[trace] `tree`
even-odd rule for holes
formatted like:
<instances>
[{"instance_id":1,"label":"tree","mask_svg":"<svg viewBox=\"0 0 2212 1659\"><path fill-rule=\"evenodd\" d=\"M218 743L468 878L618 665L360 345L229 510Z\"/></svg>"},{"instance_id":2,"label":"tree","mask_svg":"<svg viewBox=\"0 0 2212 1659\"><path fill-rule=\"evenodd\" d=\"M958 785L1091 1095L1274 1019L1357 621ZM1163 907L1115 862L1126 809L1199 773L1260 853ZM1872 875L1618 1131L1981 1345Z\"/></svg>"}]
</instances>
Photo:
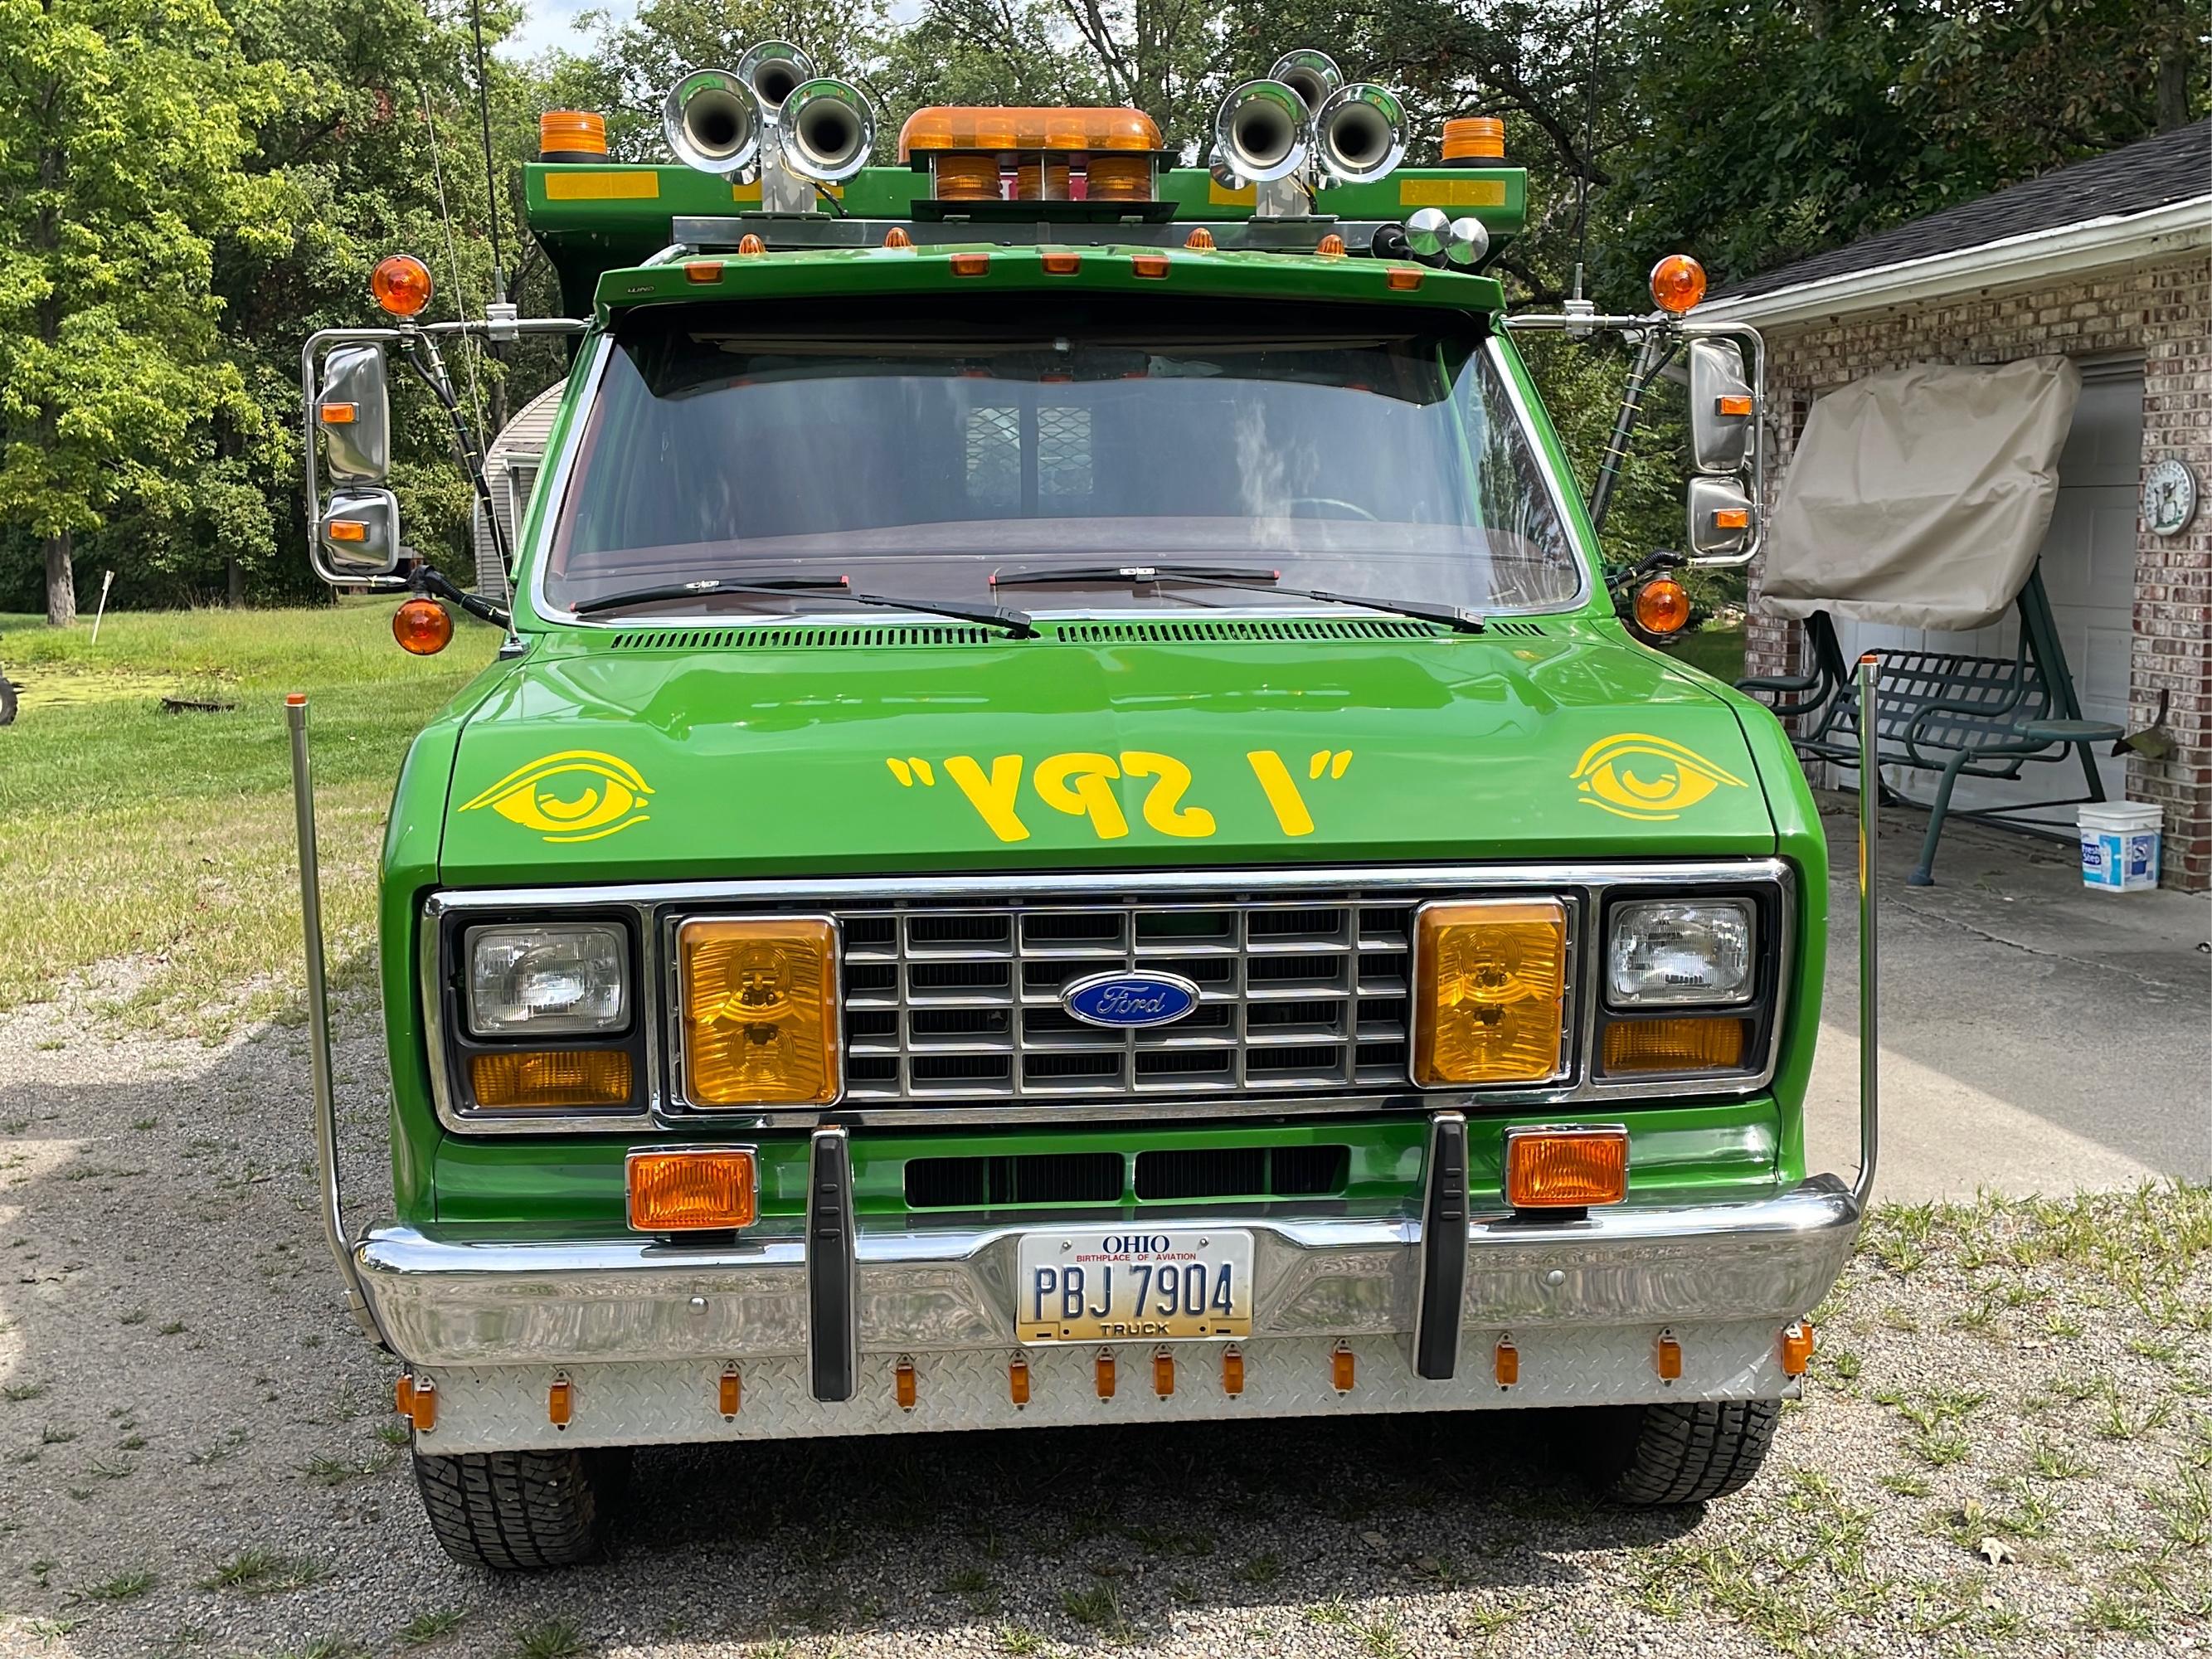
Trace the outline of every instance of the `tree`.
<instances>
[{"instance_id":1,"label":"tree","mask_svg":"<svg viewBox=\"0 0 2212 1659\"><path fill-rule=\"evenodd\" d=\"M282 70L247 64L211 0L0 0L0 523L23 526L42 544L48 623L65 627L76 617L72 538L100 526L113 504L128 499L166 519L189 513L200 440L220 413L246 416L243 380L224 357L210 276L214 240L227 234L248 242L284 234L279 191L246 171L251 123L282 99Z\"/></svg>"}]
</instances>

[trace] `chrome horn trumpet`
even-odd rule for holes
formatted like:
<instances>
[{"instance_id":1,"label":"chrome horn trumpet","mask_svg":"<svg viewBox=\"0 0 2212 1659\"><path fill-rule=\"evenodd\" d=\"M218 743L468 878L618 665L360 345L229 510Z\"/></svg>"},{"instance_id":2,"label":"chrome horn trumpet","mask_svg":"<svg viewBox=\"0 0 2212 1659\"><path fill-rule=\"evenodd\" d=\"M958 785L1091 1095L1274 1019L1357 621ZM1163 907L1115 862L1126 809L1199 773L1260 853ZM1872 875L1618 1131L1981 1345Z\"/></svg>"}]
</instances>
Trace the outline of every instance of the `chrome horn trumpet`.
<instances>
[{"instance_id":1,"label":"chrome horn trumpet","mask_svg":"<svg viewBox=\"0 0 2212 1659\"><path fill-rule=\"evenodd\" d=\"M1362 82L1341 86L1327 96L1316 111L1313 119L1315 159L1323 177L1330 183L1342 185L1368 184L1382 179L1398 167L1405 155L1405 110L1400 97L1391 90L1376 83Z\"/></svg>"},{"instance_id":2,"label":"chrome horn trumpet","mask_svg":"<svg viewBox=\"0 0 2212 1659\"><path fill-rule=\"evenodd\" d=\"M779 161L800 177L821 184L837 184L854 177L866 164L875 143L875 115L863 94L850 84L833 77L816 76L794 87L783 101L777 117Z\"/></svg>"},{"instance_id":3,"label":"chrome horn trumpet","mask_svg":"<svg viewBox=\"0 0 2212 1659\"><path fill-rule=\"evenodd\" d=\"M739 75L717 69L699 69L687 73L668 92L663 106L664 132L668 147L677 161L695 169L732 179L749 174L760 159L767 120L751 84Z\"/></svg>"},{"instance_id":4,"label":"chrome horn trumpet","mask_svg":"<svg viewBox=\"0 0 2212 1659\"><path fill-rule=\"evenodd\" d=\"M1328 97L1346 83L1343 73L1332 58L1316 49L1298 49L1282 55L1269 70L1267 79L1286 84L1295 91L1310 111L1318 111Z\"/></svg>"},{"instance_id":5,"label":"chrome horn trumpet","mask_svg":"<svg viewBox=\"0 0 2212 1659\"><path fill-rule=\"evenodd\" d=\"M1292 85L1267 78L1247 82L1227 94L1217 112L1212 160L1216 168L1246 184L1267 184L1297 173L1310 160L1311 149L1310 118L1308 106Z\"/></svg>"},{"instance_id":6,"label":"chrome horn trumpet","mask_svg":"<svg viewBox=\"0 0 2212 1659\"><path fill-rule=\"evenodd\" d=\"M750 46L739 58L735 73L752 89L763 111L772 113L781 109L791 94L801 85L816 78L817 71L811 56L801 48L783 40L766 40Z\"/></svg>"}]
</instances>

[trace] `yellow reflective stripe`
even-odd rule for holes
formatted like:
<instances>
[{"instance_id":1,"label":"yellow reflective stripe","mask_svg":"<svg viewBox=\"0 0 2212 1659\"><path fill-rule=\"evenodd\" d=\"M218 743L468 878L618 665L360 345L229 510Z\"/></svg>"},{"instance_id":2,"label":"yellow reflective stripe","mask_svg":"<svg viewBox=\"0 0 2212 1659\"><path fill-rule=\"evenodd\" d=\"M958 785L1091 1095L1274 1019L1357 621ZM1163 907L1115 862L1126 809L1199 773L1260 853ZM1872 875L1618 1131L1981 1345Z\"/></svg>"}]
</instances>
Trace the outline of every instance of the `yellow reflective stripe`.
<instances>
[{"instance_id":1,"label":"yellow reflective stripe","mask_svg":"<svg viewBox=\"0 0 2212 1659\"><path fill-rule=\"evenodd\" d=\"M624 199L657 199L660 192L658 171L648 167L616 171L549 172L544 177L548 200L588 201Z\"/></svg>"},{"instance_id":2,"label":"yellow reflective stripe","mask_svg":"<svg viewBox=\"0 0 2212 1659\"><path fill-rule=\"evenodd\" d=\"M1460 179L1407 179L1401 180L1400 202L1401 206L1504 206L1507 199L1505 181L1494 179L1463 178Z\"/></svg>"}]
</instances>

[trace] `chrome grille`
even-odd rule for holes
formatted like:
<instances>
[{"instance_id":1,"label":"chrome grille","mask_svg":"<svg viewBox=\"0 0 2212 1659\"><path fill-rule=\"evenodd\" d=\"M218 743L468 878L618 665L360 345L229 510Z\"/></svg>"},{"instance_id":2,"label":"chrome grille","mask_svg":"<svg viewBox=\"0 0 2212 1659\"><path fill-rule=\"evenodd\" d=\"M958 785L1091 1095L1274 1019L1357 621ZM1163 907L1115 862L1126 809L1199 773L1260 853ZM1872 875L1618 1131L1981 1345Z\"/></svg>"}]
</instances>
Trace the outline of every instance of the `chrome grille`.
<instances>
[{"instance_id":1,"label":"chrome grille","mask_svg":"<svg viewBox=\"0 0 2212 1659\"><path fill-rule=\"evenodd\" d=\"M848 1101L865 1102L1314 1091L1407 1083L1411 896L1372 902L1353 896L1323 902L1028 903L1018 906L841 908ZM1071 981L1117 969L1172 972L1200 986L1199 1008L1172 1025L1109 1030L1074 1019L1059 1000Z\"/></svg>"}]
</instances>

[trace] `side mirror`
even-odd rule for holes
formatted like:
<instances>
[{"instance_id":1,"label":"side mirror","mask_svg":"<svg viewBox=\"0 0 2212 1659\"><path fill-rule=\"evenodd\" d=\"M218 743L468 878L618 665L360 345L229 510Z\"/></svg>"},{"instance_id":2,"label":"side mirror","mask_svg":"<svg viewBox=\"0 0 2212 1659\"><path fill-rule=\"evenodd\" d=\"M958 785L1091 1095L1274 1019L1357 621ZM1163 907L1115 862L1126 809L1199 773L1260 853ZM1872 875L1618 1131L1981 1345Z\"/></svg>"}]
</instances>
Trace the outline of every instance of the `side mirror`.
<instances>
[{"instance_id":1,"label":"side mirror","mask_svg":"<svg viewBox=\"0 0 2212 1659\"><path fill-rule=\"evenodd\" d=\"M329 472L334 479L346 483L380 483L388 477L391 459L391 432L386 362L381 345L349 344L334 347L324 359L321 383L313 410L314 422L323 434Z\"/></svg>"},{"instance_id":2,"label":"side mirror","mask_svg":"<svg viewBox=\"0 0 2212 1659\"><path fill-rule=\"evenodd\" d=\"M327 501L315 532L318 573L328 583L340 585L389 576L397 570L402 558L397 499L389 489L354 488L334 490Z\"/></svg>"},{"instance_id":3,"label":"side mirror","mask_svg":"<svg viewBox=\"0 0 2212 1659\"><path fill-rule=\"evenodd\" d=\"M1688 392L1692 468L1699 473L1734 473L1745 464L1757 405L1741 349L1731 341L1699 337L1688 343Z\"/></svg>"},{"instance_id":4,"label":"side mirror","mask_svg":"<svg viewBox=\"0 0 2212 1659\"><path fill-rule=\"evenodd\" d=\"M1752 544L1756 513L1750 495L1740 478L1698 476L1690 480L1687 495L1687 544L1692 558L1729 557L1743 553Z\"/></svg>"}]
</instances>

